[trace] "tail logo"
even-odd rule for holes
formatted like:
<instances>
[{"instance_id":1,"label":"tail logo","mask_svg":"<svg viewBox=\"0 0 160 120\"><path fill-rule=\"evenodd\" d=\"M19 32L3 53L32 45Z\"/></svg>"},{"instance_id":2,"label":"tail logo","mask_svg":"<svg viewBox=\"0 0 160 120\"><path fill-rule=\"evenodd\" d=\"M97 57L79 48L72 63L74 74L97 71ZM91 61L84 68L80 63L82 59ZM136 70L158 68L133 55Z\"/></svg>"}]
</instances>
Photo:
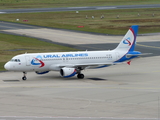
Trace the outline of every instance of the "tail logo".
<instances>
[{"instance_id":1,"label":"tail logo","mask_svg":"<svg viewBox=\"0 0 160 120\"><path fill-rule=\"evenodd\" d=\"M128 46L131 46L131 41L130 43L131 40L129 36L128 38L123 41L124 44L128 44Z\"/></svg>"},{"instance_id":2,"label":"tail logo","mask_svg":"<svg viewBox=\"0 0 160 120\"><path fill-rule=\"evenodd\" d=\"M43 61L42 63L42 58L39 54L37 57L32 59L31 64L34 65L40 65L40 67L43 67L45 65Z\"/></svg>"}]
</instances>

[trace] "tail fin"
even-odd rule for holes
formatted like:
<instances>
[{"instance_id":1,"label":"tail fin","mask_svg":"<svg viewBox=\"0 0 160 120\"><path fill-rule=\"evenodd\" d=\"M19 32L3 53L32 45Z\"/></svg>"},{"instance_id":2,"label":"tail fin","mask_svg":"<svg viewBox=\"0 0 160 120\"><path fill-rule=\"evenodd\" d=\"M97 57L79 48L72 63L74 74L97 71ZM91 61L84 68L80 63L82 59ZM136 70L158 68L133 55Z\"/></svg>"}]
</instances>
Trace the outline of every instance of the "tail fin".
<instances>
[{"instance_id":1,"label":"tail fin","mask_svg":"<svg viewBox=\"0 0 160 120\"><path fill-rule=\"evenodd\" d=\"M128 31L124 37L115 50L122 51L127 51L125 52L134 51L135 46L136 38L138 31L138 25L135 25L131 26L131 27Z\"/></svg>"}]
</instances>

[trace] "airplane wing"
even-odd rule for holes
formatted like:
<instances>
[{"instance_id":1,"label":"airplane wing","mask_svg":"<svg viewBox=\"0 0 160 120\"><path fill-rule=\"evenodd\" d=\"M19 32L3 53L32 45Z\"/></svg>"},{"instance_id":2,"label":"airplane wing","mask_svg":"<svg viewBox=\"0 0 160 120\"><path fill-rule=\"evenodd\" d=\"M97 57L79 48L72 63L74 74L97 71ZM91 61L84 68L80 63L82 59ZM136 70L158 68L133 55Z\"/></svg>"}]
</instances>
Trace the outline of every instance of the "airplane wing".
<instances>
[{"instance_id":1,"label":"airplane wing","mask_svg":"<svg viewBox=\"0 0 160 120\"><path fill-rule=\"evenodd\" d=\"M101 67L105 67L110 66L116 64L114 63L107 63L109 64L103 63L91 63L87 64L67 64L59 65L60 68L67 67L72 68L76 68L80 67L84 69L88 67L99 67L97 68Z\"/></svg>"},{"instance_id":2,"label":"airplane wing","mask_svg":"<svg viewBox=\"0 0 160 120\"><path fill-rule=\"evenodd\" d=\"M126 63L127 63L129 66L131 61L124 61L126 62L121 62L107 63L95 63L81 64L65 64L61 65L63 64L57 66L60 68L66 67L71 68L76 68L80 67L84 69L87 68L93 67L98 68L107 67L113 65L121 64Z\"/></svg>"}]
</instances>

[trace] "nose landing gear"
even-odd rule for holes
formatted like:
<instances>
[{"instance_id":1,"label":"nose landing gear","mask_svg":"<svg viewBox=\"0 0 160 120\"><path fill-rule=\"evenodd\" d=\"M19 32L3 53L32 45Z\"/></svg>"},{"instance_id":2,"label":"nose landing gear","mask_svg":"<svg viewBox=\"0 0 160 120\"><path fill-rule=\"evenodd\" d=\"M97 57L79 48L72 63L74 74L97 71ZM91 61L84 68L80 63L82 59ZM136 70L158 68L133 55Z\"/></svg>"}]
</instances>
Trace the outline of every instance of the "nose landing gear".
<instances>
[{"instance_id":1,"label":"nose landing gear","mask_svg":"<svg viewBox=\"0 0 160 120\"><path fill-rule=\"evenodd\" d=\"M28 73L24 72L23 71L24 77L23 75L22 80L27 80L26 74Z\"/></svg>"}]
</instances>

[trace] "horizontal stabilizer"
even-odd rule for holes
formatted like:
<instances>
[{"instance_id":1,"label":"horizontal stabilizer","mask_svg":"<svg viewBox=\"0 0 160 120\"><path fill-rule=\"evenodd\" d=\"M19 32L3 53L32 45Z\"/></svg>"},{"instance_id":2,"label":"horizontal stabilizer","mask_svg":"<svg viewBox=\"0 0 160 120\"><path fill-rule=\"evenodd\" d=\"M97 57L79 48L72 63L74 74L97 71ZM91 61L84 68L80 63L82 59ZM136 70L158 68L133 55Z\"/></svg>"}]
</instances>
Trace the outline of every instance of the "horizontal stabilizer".
<instances>
[{"instance_id":1,"label":"horizontal stabilizer","mask_svg":"<svg viewBox=\"0 0 160 120\"><path fill-rule=\"evenodd\" d=\"M153 54L151 53L144 53L140 54L126 54L127 59L128 58L136 56L143 56Z\"/></svg>"}]
</instances>

